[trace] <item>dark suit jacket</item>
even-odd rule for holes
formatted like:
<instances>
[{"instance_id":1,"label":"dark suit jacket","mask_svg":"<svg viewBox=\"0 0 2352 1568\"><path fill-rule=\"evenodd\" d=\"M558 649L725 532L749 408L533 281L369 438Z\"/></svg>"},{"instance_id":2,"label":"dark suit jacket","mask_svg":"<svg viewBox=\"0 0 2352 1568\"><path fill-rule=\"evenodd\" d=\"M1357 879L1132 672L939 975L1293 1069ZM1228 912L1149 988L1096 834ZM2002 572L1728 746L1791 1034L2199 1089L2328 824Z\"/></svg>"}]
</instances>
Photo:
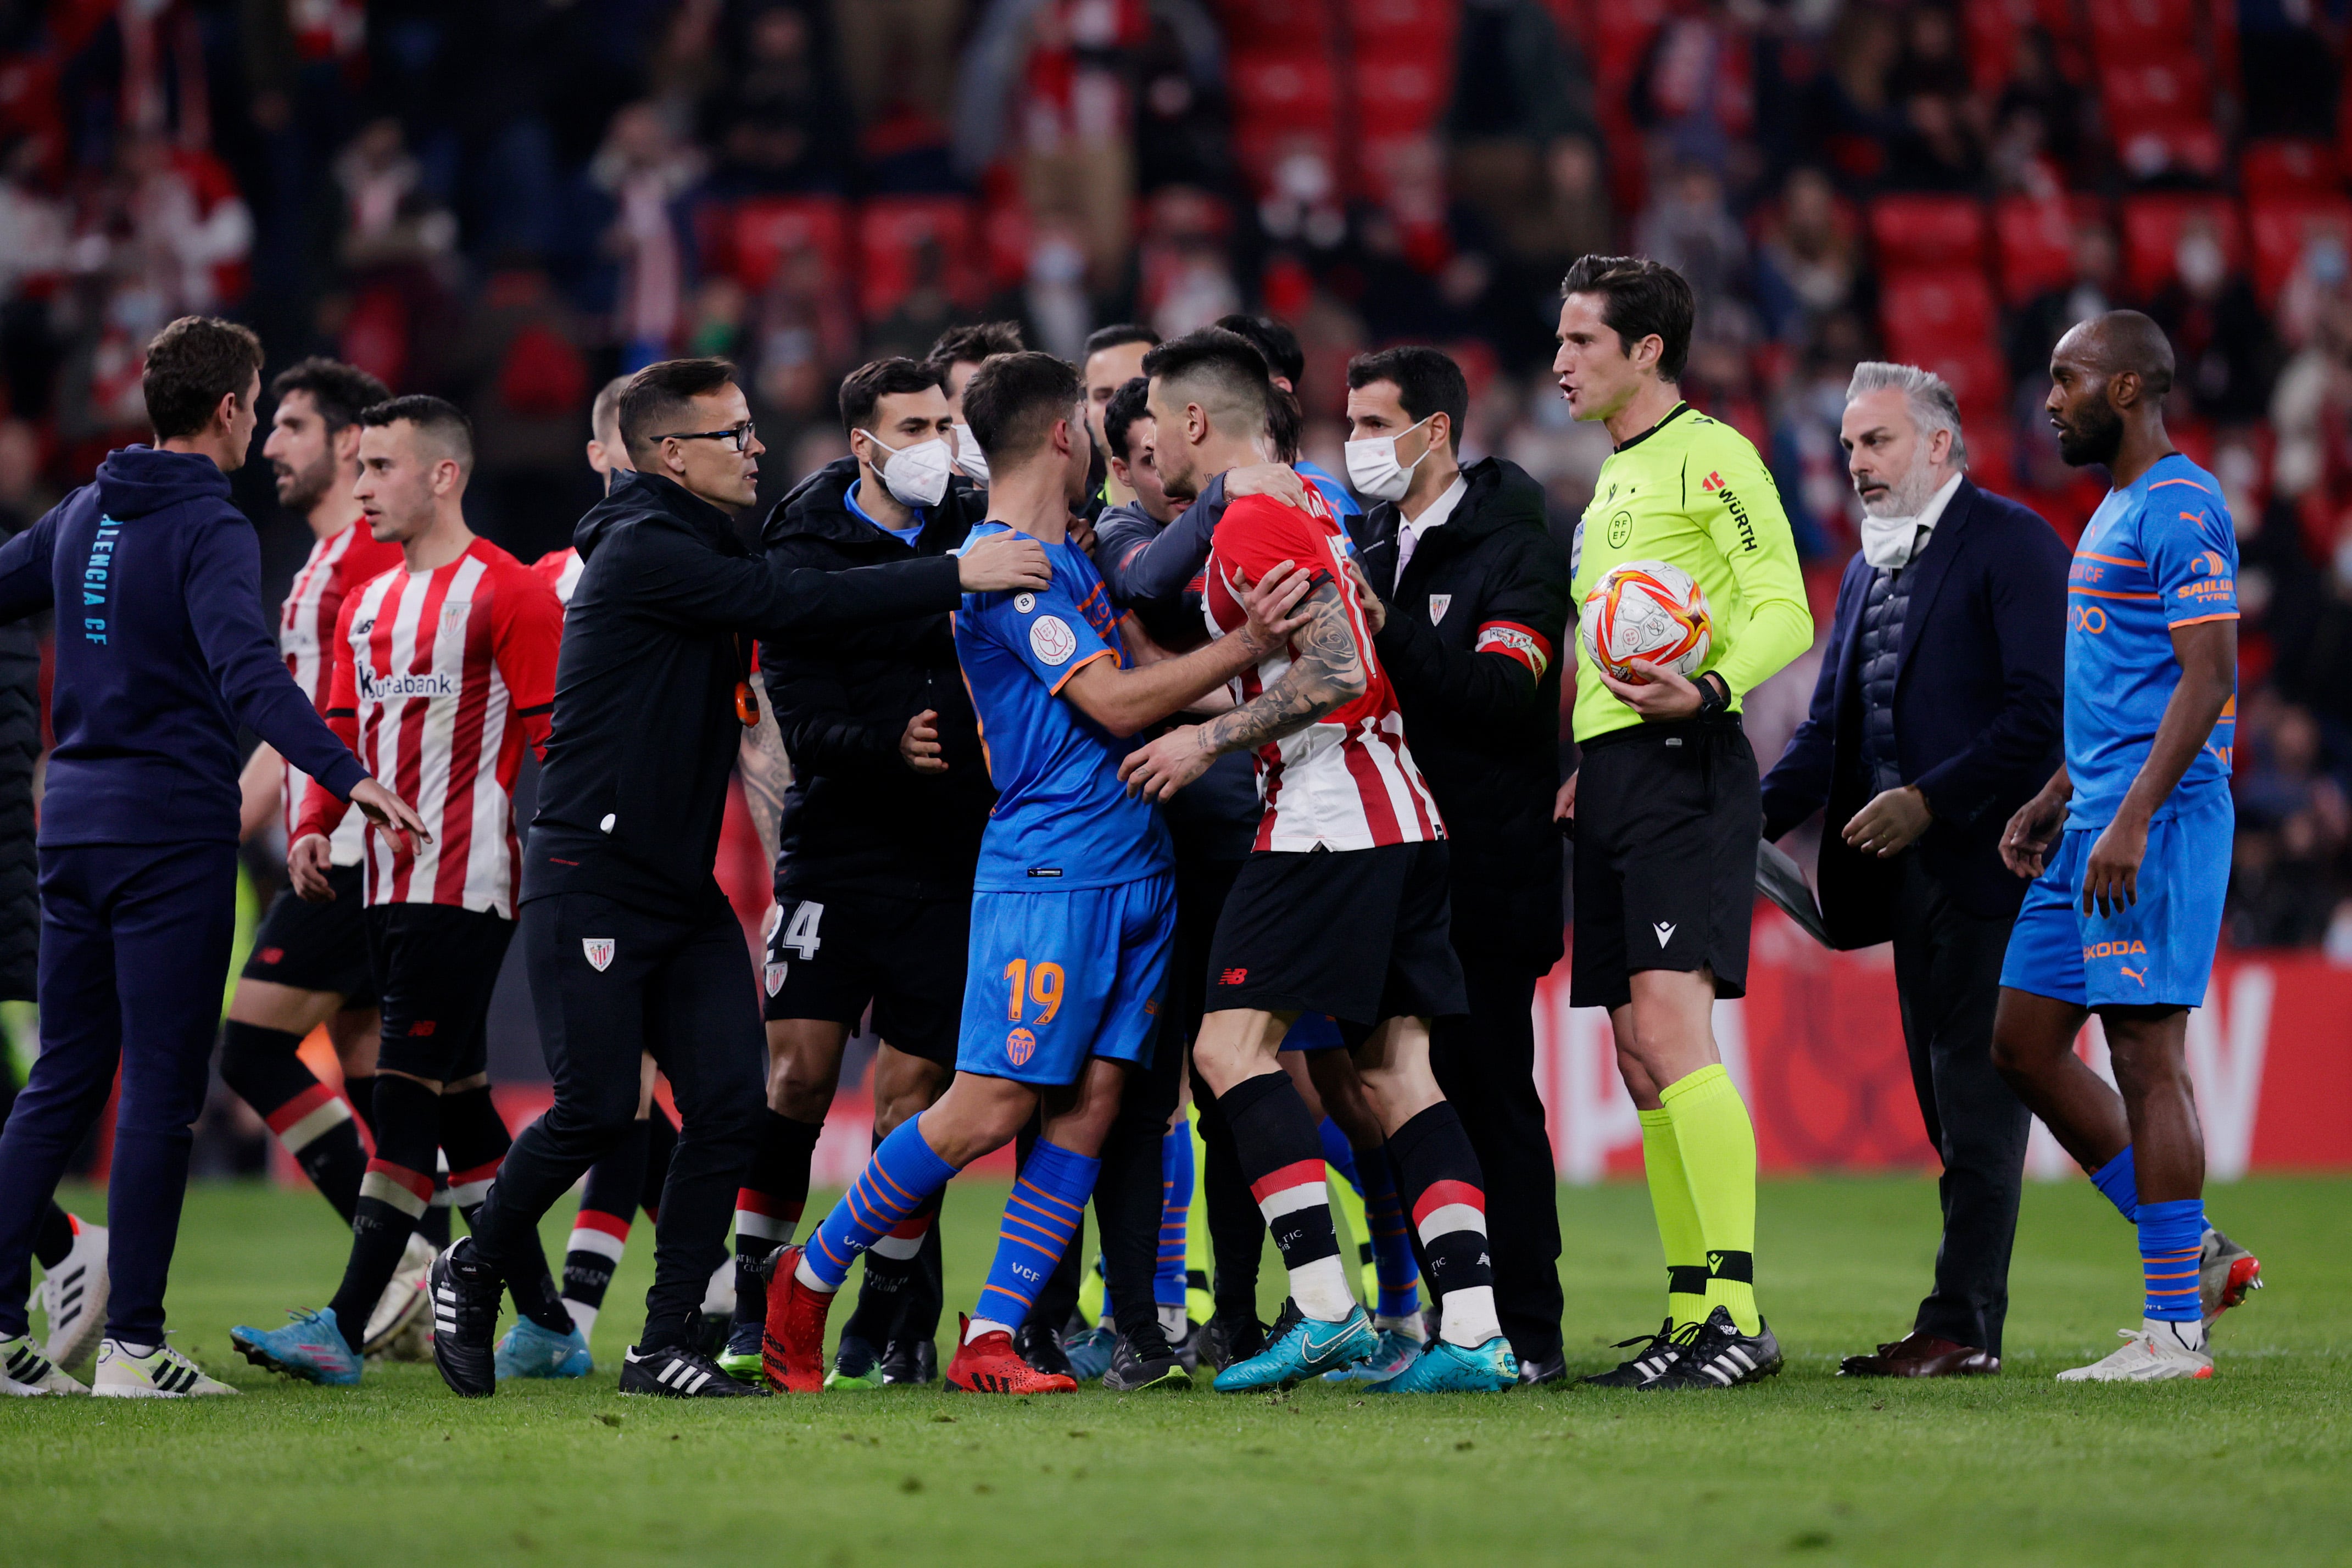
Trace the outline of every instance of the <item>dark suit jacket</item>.
<instances>
[{"instance_id":1,"label":"dark suit jacket","mask_svg":"<svg viewBox=\"0 0 2352 1568\"><path fill-rule=\"evenodd\" d=\"M2045 521L2021 505L1981 490L1964 477L1917 559L1898 659L1894 718L1901 778L1923 789L1936 820L1914 849L1962 909L1984 918L2013 918L2027 883L2001 865L1998 845L2008 818L2045 783L2061 761L2067 549ZM1834 945L1848 949L1890 939L1895 865L1847 847L1839 831L1872 795L1861 767L1862 702L1856 660L1860 616L1874 570L1858 552L1845 570L1810 712L1761 785L1767 838L1779 838L1820 809L1825 815L1818 879L1823 915Z\"/></svg>"}]
</instances>

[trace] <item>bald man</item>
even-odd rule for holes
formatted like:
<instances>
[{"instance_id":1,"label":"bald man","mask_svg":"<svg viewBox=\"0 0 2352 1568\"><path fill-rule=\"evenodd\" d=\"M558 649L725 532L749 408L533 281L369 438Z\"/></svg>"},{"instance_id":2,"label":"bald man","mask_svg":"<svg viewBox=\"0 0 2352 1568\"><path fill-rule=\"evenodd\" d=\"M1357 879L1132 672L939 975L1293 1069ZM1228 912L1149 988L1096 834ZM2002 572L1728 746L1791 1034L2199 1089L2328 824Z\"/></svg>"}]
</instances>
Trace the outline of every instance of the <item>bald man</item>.
<instances>
[{"instance_id":1,"label":"bald man","mask_svg":"<svg viewBox=\"0 0 2352 1568\"><path fill-rule=\"evenodd\" d=\"M2006 952L1994 1030L1994 1061L2016 1092L2137 1230L2146 1285L2143 1322L2112 1355L2058 1375L2068 1382L2145 1382L2212 1376L2209 1325L2259 1282L2260 1262L2206 1225L2201 1197L2205 1156L2185 1054L2186 1010L2204 1002L2221 918L2234 819L2230 786L2236 671L2236 541L2219 481L2172 447L2160 406L2173 382L2173 351L2156 324L2139 312L2114 311L2075 326L2053 350L2046 409L2068 465L2106 466L2112 487L2088 523L2071 563L2066 619L2064 761L2042 789L2009 821L2001 857L2015 874L2032 878ZM2101 1018L2115 1074L2113 1089L2072 1052L2089 1012Z\"/></svg>"}]
</instances>

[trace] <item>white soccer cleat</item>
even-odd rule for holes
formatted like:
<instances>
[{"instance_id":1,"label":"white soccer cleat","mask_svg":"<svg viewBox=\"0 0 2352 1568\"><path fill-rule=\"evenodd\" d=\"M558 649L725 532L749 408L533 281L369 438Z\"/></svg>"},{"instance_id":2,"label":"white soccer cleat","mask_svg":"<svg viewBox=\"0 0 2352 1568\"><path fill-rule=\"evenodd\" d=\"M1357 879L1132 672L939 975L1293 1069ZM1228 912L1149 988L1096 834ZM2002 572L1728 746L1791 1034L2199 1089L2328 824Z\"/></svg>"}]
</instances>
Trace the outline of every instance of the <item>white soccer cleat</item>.
<instances>
[{"instance_id":1,"label":"white soccer cleat","mask_svg":"<svg viewBox=\"0 0 2352 1568\"><path fill-rule=\"evenodd\" d=\"M0 1396L26 1397L89 1394L89 1390L46 1356L28 1335L0 1339Z\"/></svg>"},{"instance_id":2,"label":"white soccer cleat","mask_svg":"<svg viewBox=\"0 0 2352 1568\"><path fill-rule=\"evenodd\" d=\"M49 1329L45 1353L48 1360L62 1368L79 1364L90 1355L103 1329L110 1288L107 1228L68 1216L73 1230L72 1249L56 1269L48 1271L36 1292L36 1302L44 1312Z\"/></svg>"},{"instance_id":3,"label":"white soccer cleat","mask_svg":"<svg viewBox=\"0 0 2352 1568\"><path fill-rule=\"evenodd\" d=\"M362 1355L386 1354L394 1341L424 1316L427 1300L426 1277L437 1250L423 1235L412 1233L395 1272L371 1313L362 1342Z\"/></svg>"},{"instance_id":4,"label":"white soccer cleat","mask_svg":"<svg viewBox=\"0 0 2352 1568\"><path fill-rule=\"evenodd\" d=\"M2180 1342L2179 1325L2165 1323L2118 1331L2126 1344L2096 1363L2058 1373L2056 1380L2067 1382L2149 1382L2179 1379L2210 1379L2215 1372L2211 1354Z\"/></svg>"},{"instance_id":5,"label":"white soccer cleat","mask_svg":"<svg viewBox=\"0 0 2352 1568\"><path fill-rule=\"evenodd\" d=\"M708 1281L701 1311L706 1317L719 1319L731 1319L736 1310L735 1263L731 1258L722 1261Z\"/></svg>"},{"instance_id":6,"label":"white soccer cleat","mask_svg":"<svg viewBox=\"0 0 2352 1568\"><path fill-rule=\"evenodd\" d=\"M166 1344L136 1354L110 1336L101 1342L91 1392L97 1396L131 1398L174 1398L239 1394L239 1390L205 1375L189 1359Z\"/></svg>"}]
</instances>

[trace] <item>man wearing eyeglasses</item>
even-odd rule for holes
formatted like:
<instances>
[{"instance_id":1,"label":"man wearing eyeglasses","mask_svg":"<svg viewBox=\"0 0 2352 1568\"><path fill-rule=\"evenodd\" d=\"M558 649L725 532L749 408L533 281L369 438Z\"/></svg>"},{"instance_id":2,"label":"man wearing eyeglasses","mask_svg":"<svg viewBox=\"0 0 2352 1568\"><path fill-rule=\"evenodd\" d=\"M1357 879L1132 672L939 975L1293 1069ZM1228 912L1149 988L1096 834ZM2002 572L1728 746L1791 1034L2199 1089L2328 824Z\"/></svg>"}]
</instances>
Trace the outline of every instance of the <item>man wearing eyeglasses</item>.
<instances>
[{"instance_id":1,"label":"man wearing eyeglasses","mask_svg":"<svg viewBox=\"0 0 2352 1568\"><path fill-rule=\"evenodd\" d=\"M981 541L963 553L843 571L775 570L736 537L732 515L753 502L761 446L732 365L712 359L660 362L637 372L620 397L619 429L633 465L574 530L584 566L568 611L536 817L522 858L520 936L555 1100L511 1150L467 1241L442 1256L432 1274L436 1364L453 1391L477 1398L495 1392L492 1343L507 1262L528 1260L537 1221L590 1166L621 1141L636 1114L641 1053L649 1051L674 1089L682 1124L663 1197L646 1328L621 1370L622 1392L678 1396L737 1396L755 1392L724 1375L696 1345L704 1285L720 1260L736 1187L764 1111L765 1044L743 936L711 870L741 727L758 717L747 670L755 637L800 637L958 607L962 593L1041 590L1051 579L1043 547L1008 535Z\"/></svg>"}]
</instances>

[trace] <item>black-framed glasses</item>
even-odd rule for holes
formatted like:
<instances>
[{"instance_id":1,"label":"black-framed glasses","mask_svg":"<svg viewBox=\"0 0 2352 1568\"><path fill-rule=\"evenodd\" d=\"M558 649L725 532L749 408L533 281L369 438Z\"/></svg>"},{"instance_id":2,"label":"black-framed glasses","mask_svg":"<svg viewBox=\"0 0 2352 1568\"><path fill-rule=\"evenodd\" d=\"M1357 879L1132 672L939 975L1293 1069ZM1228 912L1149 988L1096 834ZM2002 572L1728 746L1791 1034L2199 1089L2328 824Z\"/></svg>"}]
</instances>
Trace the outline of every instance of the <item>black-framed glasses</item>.
<instances>
[{"instance_id":1,"label":"black-framed glasses","mask_svg":"<svg viewBox=\"0 0 2352 1568\"><path fill-rule=\"evenodd\" d=\"M655 439L659 440L676 439L682 440L711 439L729 442L735 452L743 453L756 437L754 422L747 421L740 424L721 430L696 433L668 433Z\"/></svg>"}]
</instances>

